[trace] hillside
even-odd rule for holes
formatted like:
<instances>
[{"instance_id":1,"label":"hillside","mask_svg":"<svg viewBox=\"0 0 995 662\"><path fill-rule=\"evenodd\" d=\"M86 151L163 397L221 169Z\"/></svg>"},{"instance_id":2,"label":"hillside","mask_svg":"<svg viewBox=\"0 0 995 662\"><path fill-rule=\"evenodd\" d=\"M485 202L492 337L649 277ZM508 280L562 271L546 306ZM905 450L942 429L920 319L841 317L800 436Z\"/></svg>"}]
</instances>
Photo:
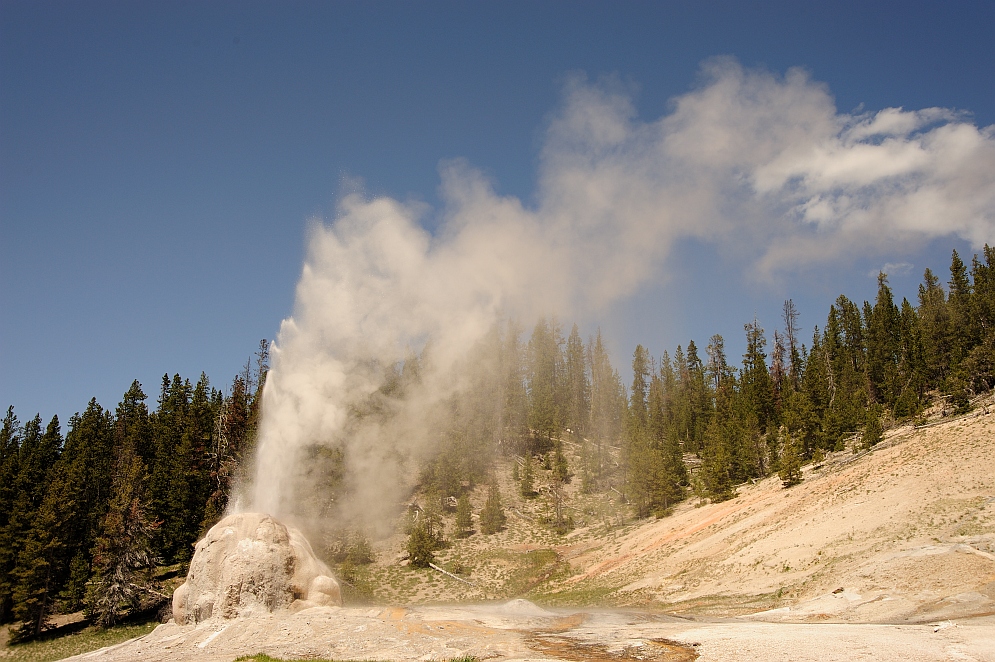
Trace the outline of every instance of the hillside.
<instances>
[{"instance_id":1,"label":"hillside","mask_svg":"<svg viewBox=\"0 0 995 662\"><path fill-rule=\"evenodd\" d=\"M974 414L916 429L909 426L892 430L872 452L836 454L817 467L807 467L802 484L785 490L775 478L739 487L736 498L717 504L684 503L669 517L620 525L618 504L568 490L568 501L579 527L562 537L537 522L550 503L543 497L525 500L512 496L510 483L503 485L508 512L516 512L503 533L459 539L437 559L440 566L464 565L463 582L431 569L415 570L402 561L403 535L378 543L378 562L352 570L344 608L321 608L229 621L211 619L194 626L162 625L144 637L84 656L89 660L168 662L191 659L225 662L260 651L281 658L440 660L471 656L477 659L650 660L664 661L719 660L995 660L995 415Z\"/></svg>"},{"instance_id":2,"label":"hillside","mask_svg":"<svg viewBox=\"0 0 995 662\"><path fill-rule=\"evenodd\" d=\"M403 535L379 543L377 563L355 571L353 598L404 604L526 597L551 606L635 606L683 614L740 615L762 612L753 618L858 622L906 621L913 622L995 613L995 416L979 413L949 420L939 419L920 429L908 425L891 430L871 452L831 454L821 465L805 467L803 483L785 490L777 477L738 487L737 496L729 501L698 506L694 499L680 505L670 517L619 524L623 516L615 499L581 495L576 485L567 486L565 503L579 527L562 537L537 522L553 508L551 498L521 499L504 470L502 492L509 518L507 530L492 536L472 535L437 555L442 567L464 566L470 586L436 572L403 567ZM481 507L486 489L478 488L473 496L475 511Z\"/></svg>"}]
</instances>

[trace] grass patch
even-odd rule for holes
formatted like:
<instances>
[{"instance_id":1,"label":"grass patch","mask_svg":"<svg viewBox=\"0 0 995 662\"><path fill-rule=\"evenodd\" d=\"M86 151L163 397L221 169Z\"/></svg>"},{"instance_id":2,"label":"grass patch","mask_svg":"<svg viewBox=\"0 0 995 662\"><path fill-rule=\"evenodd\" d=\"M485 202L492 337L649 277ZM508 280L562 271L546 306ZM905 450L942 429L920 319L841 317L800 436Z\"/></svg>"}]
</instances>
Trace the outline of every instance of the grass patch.
<instances>
[{"instance_id":1,"label":"grass patch","mask_svg":"<svg viewBox=\"0 0 995 662\"><path fill-rule=\"evenodd\" d=\"M992 527L987 527L978 522L969 522L957 528L954 532L954 536L973 536L985 534Z\"/></svg>"},{"instance_id":2,"label":"grass patch","mask_svg":"<svg viewBox=\"0 0 995 662\"><path fill-rule=\"evenodd\" d=\"M718 595L704 596L673 602L660 602L657 608L668 613L726 617L746 615L783 606L785 601L791 597L792 590L781 588L772 593L753 595Z\"/></svg>"},{"instance_id":3,"label":"grass patch","mask_svg":"<svg viewBox=\"0 0 995 662\"><path fill-rule=\"evenodd\" d=\"M569 570L569 565L561 561L559 555L553 549L538 549L516 555L516 566L512 571L504 587L506 593L512 596L542 592L538 590L540 586L550 580L566 574Z\"/></svg>"},{"instance_id":4,"label":"grass patch","mask_svg":"<svg viewBox=\"0 0 995 662\"><path fill-rule=\"evenodd\" d=\"M343 604L350 606L373 606L382 603L376 593L377 585L375 580L376 576L370 571L370 566L353 566L347 576L343 576L340 570L338 577Z\"/></svg>"},{"instance_id":5,"label":"grass patch","mask_svg":"<svg viewBox=\"0 0 995 662\"><path fill-rule=\"evenodd\" d=\"M600 605L598 606L612 605L613 603L608 596L618 590L619 586L593 586L543 594L538 597L543 605L564 607Z\"/></svg>"},{"instance_id":6,"label":"grass patch","mask_svg":"<svg viewBox=\"0 0 995 662\"><path fill-rule=\"evenodd\" d=\"M100 628L79 623L46 632L36 639L22 643L10 644L0 649L1 658L27 662L48 662L114 645L150 633L159 623L157 619L143 622L122 624L111 628Z\"/></svg>"}]
</instances>

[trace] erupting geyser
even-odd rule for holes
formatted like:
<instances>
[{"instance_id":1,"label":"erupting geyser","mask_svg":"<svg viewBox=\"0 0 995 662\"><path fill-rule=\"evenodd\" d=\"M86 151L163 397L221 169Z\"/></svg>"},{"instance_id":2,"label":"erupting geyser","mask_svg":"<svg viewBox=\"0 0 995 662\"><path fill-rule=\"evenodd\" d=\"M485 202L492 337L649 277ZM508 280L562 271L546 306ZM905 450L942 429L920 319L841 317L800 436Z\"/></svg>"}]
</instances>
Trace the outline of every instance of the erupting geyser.
<instances>
[{"instance_id":1,"label":"erupting geyser","mask_svg":"<svg viewBox=\"0 0 995 662\"><path fill-rule=\"evenodd\" d=\"M422 203L344 195L332 224L314 224L292 316L284 321L276 339L264 393L254 481L243 494L247 509L268 512L318 535L329 526L389 533L399 504L406 499L421 462L438 449L447 400L473 378L471 352L503 318L530 324L542 314L590 325L642 287L666 279L665 260L675 246L702 241L741 261L749 278L765 279L845 258L885 254L955 235L979 247L995 235L995 128L974 126L962 112L940 108L839 113L827 88L797 68L782 76L743 67L728 57L705 62L700 85L672 101L672 111L650 122L640 120L629 89L612 78L595 84L574 76L566 85L563 105L550 121L543 144L534 202L497 194L486 177L460 160L442 164L442 208L431 219ZM423 359L403 393L396 387L396 369L413 355Z\"/></svg>"},{"instance_id":2,"label":"erupting geyser","mask_svg":"<svg viewBox=\"0 0 995 662\"><path fill-rule=\"evenodd\" d=\"M213 527L197 545L186 581L173 594L173 615L177 624L195 623L214 617L229 619L268 613L282 609L297 610L317 606L341 606L340 590L328 567L316 557L310 545L300 532L284 525L268 515L256 513L241 513L226 517Z\"/></svg>"}]
</instances>

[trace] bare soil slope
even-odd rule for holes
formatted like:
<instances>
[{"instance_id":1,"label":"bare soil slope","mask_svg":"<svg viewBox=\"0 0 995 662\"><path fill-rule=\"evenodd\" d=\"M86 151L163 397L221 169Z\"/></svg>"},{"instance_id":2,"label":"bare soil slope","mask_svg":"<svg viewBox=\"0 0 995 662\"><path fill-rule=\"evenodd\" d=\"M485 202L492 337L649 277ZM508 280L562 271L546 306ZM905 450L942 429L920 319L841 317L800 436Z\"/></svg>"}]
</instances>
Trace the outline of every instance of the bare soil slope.
<instances>
[{"instance_id":1,"label":"bare soil slope","mask_svg":"<svg viewBox=\"0 0 995 662\"><path fill-rule=\"evenodd\" d=\"M565 506L580 526L562 537L540 522L552 514L552 498L521 499L505 470L501 487L509 519L507 530L493 536L472 535L440 553L438 563L447 569L466 567L465 584L431 570L416 571L404 566L404 535L379 543L377 562L352 576L353 602L363 594L377 603L406 604L505 599L523 596L549 606L586 606L641 607L673 613L819 622L924 622L995 613L995 415L975 413L917 428L910 425L888 431L883 442L868 452L846 451L829 456L821 465L805 467L803 483L785 490L777 477L738 487L738 495L729 501L698 506L693 500L681 504L669 518L627 522L616 497L581 495L577 484L568 485ZM475 511L482 506L486 488L474 494Z\"/></svg>"},{"instance_id":2,"label":"bare soil slope","mask_svg":"<svg viewBox=\"0 0 995 662\"><path fill-rule=\"evenodd\" d=\"M868 454L839 453L819 466L806 469L803 484L784 490L776 476L755 485L741 487L735 499L698 508L686 503L674 516L638 526L611 543L564 550L574 573L548 588L548 597L559 602L581 601L585 594L600 593L614 604L661 607L668 611L736 615L769 609L757 618L860 622L918 622L995 613L995 415L976 415L919 429L908 426L896 429Z\"/></svg>"}]
</instances>

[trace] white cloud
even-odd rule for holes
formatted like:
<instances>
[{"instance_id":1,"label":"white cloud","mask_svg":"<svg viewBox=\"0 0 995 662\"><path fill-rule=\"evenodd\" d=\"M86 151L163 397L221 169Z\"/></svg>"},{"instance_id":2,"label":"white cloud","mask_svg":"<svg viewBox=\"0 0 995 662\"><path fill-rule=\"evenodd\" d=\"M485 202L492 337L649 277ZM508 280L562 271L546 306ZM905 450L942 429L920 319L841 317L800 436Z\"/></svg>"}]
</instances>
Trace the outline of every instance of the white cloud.
<instances>
[{"instance_id":1,"label":"white cloud","mask_svg":"<svg viewBox=\"0 0 995 662\"><path fill-rule=\"evenodd\" d=\"M904 276L910 274L914 265L908 262L899 262L895 263L887 262L879 268L869 271L867 275L872 278L877 278L880 272L888 276Z\"/></svg>"}]
</instances>

